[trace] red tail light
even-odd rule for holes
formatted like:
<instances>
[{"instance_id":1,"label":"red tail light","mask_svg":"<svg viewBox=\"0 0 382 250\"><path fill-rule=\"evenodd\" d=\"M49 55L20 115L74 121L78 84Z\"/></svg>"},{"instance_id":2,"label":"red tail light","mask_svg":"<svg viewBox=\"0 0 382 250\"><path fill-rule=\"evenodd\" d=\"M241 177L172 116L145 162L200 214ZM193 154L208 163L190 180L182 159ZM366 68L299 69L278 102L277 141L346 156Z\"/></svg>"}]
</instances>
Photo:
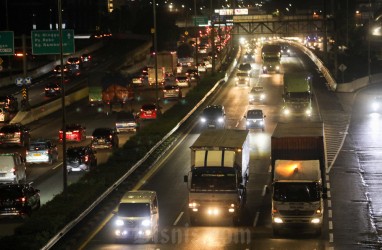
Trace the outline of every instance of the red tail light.
<instances>
[{"instance_id":1,"label":"red tail light","mask_svg":"<svg viewBox=\"0 0 382 250\"><path fill-rule=\"evenodd\" d=\"M22 203L23 203L27 202L27 198L26 197L22 197L17 200Z\"/></svg>"},{"instance_id":2,"label":"red tail light","mask_svg":"<svg viewBox=\"0 0 382 250\"><path fill-rule=\"evenodd\" d=\"M88 162L89 158L89 156L87 154L85 157L85 162Z\"/></svg>"}]
</instances>

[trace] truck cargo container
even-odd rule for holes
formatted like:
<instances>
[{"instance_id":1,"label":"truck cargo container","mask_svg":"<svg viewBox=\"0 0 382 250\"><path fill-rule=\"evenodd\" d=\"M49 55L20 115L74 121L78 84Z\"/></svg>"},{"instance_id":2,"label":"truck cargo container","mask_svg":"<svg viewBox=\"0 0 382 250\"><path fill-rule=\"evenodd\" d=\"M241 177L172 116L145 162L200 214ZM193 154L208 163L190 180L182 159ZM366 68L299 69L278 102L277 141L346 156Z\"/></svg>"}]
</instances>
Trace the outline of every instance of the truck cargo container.
<instances>
[{"instance_id":1,"label":"truck cargo container","mask_svg":"<svg viewBox=\"0 0 382 250\"><path fill-rule=\"evenodd\" d=\"M272 201L272 221L273 231L275 235L279 235L282 229L292 226L307 226L313 229L317 235L321 234L322 223L324 207L323 200L326 196L326 153L324 137L323 122L314 122L298 123L294 122L292 123L278 123L271 138L271 157L273 188Z\"/></svg>"},{"instance_id":2,"label":"truck cargo container","mask_svg":"<svg viewBox=\"0 0 382 250\"><path fill-rule=\"evenodd\" d=\"M190 221L192 225L199 219L205 218L220 219L231 217L234 224L238 223L241 213L246 201L246 186L249 174L249 161L250 157L249 138L249 132L246 130L218 129L203 131L191 147L191 169L188 175L184 176L184 181L188 183L189 195L189 205Z\"/></svg>"}]
</instances>

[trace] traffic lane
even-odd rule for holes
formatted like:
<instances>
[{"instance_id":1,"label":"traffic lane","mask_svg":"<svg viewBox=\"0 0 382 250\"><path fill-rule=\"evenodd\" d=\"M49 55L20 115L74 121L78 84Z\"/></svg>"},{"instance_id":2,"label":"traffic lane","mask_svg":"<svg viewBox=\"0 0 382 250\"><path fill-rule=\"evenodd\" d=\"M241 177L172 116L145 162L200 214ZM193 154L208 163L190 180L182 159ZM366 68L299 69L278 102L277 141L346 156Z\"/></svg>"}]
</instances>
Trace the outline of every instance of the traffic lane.
<instances>
[{"instance_id":1,"label":"traffic lane","mask_svg":"<svg viewBox=\"0 0 382 250\"><path fill-rule=\"evenodd\" d=\"M354 150L354 156L358 164L353 168L348 168L347 173L358 173L360 178L354 183L356 186L351 188L353 189L358 186L361 194L357 191L354 193L359 195L350 199L351 203L360 208L359 212L364 212L369 216L360 215L356 221L359 228L364 228L367 233L365 236L361 235L356 235L357 238L361 238L365 246L381 246L374 241L381 236L380 231L382 227L382 200L380 195L380 191L382 187L382 181L380 177L382 174L382 168L379 166L382 159L380 152L382 151L382 131L381 133L382 117L380 111L374 112L372 104L375 98L381 96L382 92L382 87L379 85L374 85L359 91L354 100L352 107L352 117L348 132L347 138L351 139L350 145ZM372 224L364 223L369 221ZM344 161L345 164L349 161ZM354 164L349 165L354 167Z\"/></svg>"}]
</instances>

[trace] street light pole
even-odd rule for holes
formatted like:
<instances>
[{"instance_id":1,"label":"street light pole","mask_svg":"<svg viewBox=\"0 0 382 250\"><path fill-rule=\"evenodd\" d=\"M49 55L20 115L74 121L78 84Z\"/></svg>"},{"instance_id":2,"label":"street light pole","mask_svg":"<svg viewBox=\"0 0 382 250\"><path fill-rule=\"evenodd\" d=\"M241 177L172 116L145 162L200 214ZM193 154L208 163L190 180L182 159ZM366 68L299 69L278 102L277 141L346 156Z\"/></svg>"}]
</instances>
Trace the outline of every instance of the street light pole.
<instances>
[{"instance_id":1,"label":"street light pole","mask_svg":"<svg viewBox=\"0 0 382 250\"><path fill-rule=\"evenodd\" d=\"M371 15L372 11L371 4L371 0L369 0L369 7L368 24L368 29L367 36L366 36L368 40L368 82L370 85L371 81L371 46L370 42L371 36L370 37L371 27Z\"/></svg>"},{"instance_id":2,"label":"street light pole","mask_svg":"<svg viewBox=\"0 0 382 250\"><path fill-rule=\"evenodd\" d=\"M64 83L63 54L62 30L62 5L61 0L58 0L58 20L60 43L60 61L61 69L60 67L61 73L61 92L62 114L62 132L63 130L62 138L62 142L63 148L62 146L63 158L62 172L63 174L63 194L66 199L67 197L67 171L66 150L66 121L65 100L65 87Z\"/></svg>"},{"instance_id":3,"label":"street light pole","mask_svg":"<svg viewBox=\"0 0 382 250\"><path fill-rule=\"evenodd\" d=\"M156 101L156 107L159 108L158 103L158 68L157 49L157 32L156 13L156 4L155 0L153 0L153 21L154 29L153 33L154 37L154 58L155 76L155 83Z\"/></svg>"},{"instance_id":4,"label":"street light pole","mask_svg":"<svg viewBox=\"0 0 382 250\"><path fill-rule=\"evenodd\" d=\"M195 40L195 63L198 74L199 75L198 66L198 29L196 23L197 11L196 6L196 0L194 0L194 24ZM196 79L198 85L199 81L199 76Z\"/></svg>"}]
</instances>

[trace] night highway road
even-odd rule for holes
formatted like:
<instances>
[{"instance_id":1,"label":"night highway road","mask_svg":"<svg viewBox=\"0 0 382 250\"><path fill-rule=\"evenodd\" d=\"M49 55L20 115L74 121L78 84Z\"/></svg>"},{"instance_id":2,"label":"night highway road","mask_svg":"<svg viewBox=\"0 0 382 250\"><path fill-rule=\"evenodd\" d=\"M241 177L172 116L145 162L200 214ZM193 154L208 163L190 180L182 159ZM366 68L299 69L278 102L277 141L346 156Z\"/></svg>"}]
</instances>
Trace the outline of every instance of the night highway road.
<instances>
[{"instance_id":1,"label":"night highway road","mask_svg":"<svg viewBox=\"0 0 382 250\"><path fill-rule=\"evenodd\" d=\"M190 154L189 147L197 137L202 129L197 122L158 163L150 172L135 188L140 189L156 190L159 198L160 222L160 230L158 238L155 244L138 244L132 245L120 244L113 239L111 231L113 220L113 214L111 213L105 217L104 221L84 243L83 249L145 249L150 248L157 249L328 249L333 245L329 240L329 219L326 214L322 237L317 238L306 232L295 231L288 233L285 237L275 238L272 234L270 215L271 211L270 186L270 137L278 121L283 119L280 115L282 100L282 76L278 74L265 75L260 73L259 57L252 63L253 69L251 82L252 86L260 84L266 89L267 100L264 104L252 106L263 109L266 116L266 131L256 130L250 132L250 142L251 154L247 206L239 227L232 227L231 220L222 218L217 221L205 222L198 226L189 226L187 191L187 187L182 178L188 173L190 166ZM229 80L221 90L217 98L208 102L212 104L221 104L225 106L227 123L226 128L245 129L243 117L245 112L248 108L248 87L235 87L233 80ZM325 83L316 73L314 68L310 69L311 65L307 65L295 55L291 57L283 58L282 63L285 71L309 68L315 78L314 86ZM317 106L314 106L314 116L310 119L315 120L321 119ZM334 151L340 145L335 142L331 145ZM321 93L319 98L326 98L325 93ZM332 129L337 131L343 124Z\"/></svg>"}]
</instances>

